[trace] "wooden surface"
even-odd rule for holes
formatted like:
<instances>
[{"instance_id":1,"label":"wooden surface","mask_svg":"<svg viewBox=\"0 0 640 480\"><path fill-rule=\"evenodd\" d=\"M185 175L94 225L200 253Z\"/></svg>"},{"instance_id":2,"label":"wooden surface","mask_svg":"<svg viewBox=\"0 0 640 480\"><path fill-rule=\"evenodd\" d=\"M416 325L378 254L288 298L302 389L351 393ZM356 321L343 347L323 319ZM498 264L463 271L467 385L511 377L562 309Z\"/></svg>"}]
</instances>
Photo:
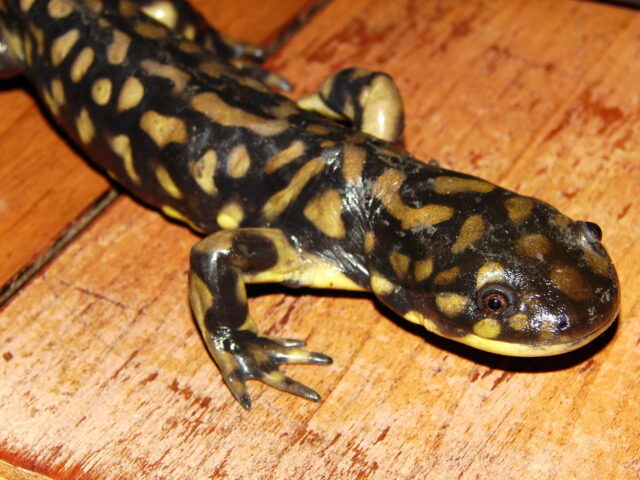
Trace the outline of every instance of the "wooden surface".
<instances>
[{"instance_id":1,"label":"wooden surface","mask_svg":"<svg viewBox=\"0 0 640 480\"><path fill-rule=\"evenodd\" d=\"M269 64L297 84L296 96L310 91L335 69L353 64L388 71L398 83L407 102L406 146L421 159L440 158L445 166L472 173L552 203L571 216L597 222L604 230L604 241L618 269L622 287L622 311L616 327L587 347L562 357L518 360L479 352L427 335L381 309L366 295L331 297L276 288L259 290L250 307L267 333L306 339L312 349L330 353L335 363L328 367L290 366L288 372L324 395L317 405L251 383L255 408L248 414L231 400L203 346L189 312L186 289L188 251L196 236L122 196L43 272L0 311L0 479L108 479L267 479L611 478L640 479L640 200L640 15L636 11L583 1L476 0L404 2L333 0L286 43ZM47 170L75 154L51 132L22 91L3 91L0 98L0 151L2 158L3 265L31 234L13 232L51 230L46 221L71 200L56 200L39 215L37 198L16 213L5 185L22 185L21 195L29 195L24 182L49 181L42 166L26 174L17 168L45 152ZM93 191L75 212L84 210L106 184L74 159L47 191L60 187L66 199L79 190ZM274 19L260 16L259 24L236 27L248 33L271 24L275 33L282 27ZM210 18L230 13L210 8ZM18 154L23 162L8 168ZM24 109L6 107L6 99Z\"/></svg>"}]
</instances>

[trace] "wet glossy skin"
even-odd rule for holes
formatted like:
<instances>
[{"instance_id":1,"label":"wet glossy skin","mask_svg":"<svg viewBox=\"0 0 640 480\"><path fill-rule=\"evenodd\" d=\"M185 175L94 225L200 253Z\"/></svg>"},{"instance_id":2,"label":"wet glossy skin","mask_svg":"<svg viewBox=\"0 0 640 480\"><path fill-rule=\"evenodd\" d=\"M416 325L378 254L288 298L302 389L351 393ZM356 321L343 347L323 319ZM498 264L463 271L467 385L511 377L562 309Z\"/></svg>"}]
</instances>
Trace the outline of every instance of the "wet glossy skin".
<instances>
[{"instance_id":1,"label":"wet glossy skin","mask_svg":"<svg viewBox=\"0 0 640 480\"><path fill-rule=\"evenodd\" d=\"M394 143L402 132L402 103L390 77L358 69L345 70L328 79L317 93L296 104L272 91L264 84L286 88L282 79L259 68L260 49L233 42L211 29L184 1L172 0L128 2L124 0L0 0L0 75L23 73L31 80L52 116L91 159L139 198L206 235L191 252L190 295L193 312L209 350L233 395L247 409L251 405L244 381L254 379L315 401L320 398L314 391L283 375L277 368L282 363L329 363L329 356L302 350L303 342L264 337L247 310L245 283L280 282L288 285L370 291L399 314L433 332L488 351L519 356L549 355L572 350L594 338L610 325L618 312L619 290L615 271L600 241L600 230L593 224L572 221L541 201L518 195L472 177L418 162Z\"/></svg>"}]
</instances>

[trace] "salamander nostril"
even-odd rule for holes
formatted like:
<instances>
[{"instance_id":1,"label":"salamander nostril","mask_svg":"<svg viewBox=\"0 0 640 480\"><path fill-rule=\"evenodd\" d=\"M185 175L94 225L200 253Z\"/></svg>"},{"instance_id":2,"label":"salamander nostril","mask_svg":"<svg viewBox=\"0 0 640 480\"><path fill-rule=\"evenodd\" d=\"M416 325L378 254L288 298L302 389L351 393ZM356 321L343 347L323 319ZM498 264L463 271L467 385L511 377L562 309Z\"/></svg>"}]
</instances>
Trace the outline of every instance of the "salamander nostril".
<instances>
[{"instance_id":1,"label":"salamander nostril","mask_svg":"<svg viewBox=\"0 0 640 480\"><path fill-rule=\"evenodd\" d=\"M600 242L602 238L602 231L600 227L596 223L590 222L583 222L585 231L591 241L596 242Z\"/></svg>"}]
</instances>

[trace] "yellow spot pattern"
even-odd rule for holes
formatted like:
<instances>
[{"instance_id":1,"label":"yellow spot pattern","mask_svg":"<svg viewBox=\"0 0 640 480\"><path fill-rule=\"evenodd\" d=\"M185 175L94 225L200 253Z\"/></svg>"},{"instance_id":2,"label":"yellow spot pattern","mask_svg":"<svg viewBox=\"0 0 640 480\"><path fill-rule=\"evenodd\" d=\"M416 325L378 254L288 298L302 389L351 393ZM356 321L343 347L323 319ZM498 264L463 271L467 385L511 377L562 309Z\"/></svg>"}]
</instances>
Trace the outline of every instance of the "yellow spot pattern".
<instances>
[{"instance_id":1,"label":"yellow spot pattern","mask_svg":"<svg viewBox=\"0 0 640 480\"><path fill-rule=\"evenodd\" d=\"M125 81L119 94L117 108L118 112L122 112L137 106L144 96L144 87L138 78L132 76Z\"/></svg>"},{"instance_id":2,"label":"yellow spot pattern","mask_svg":"<svg viewBox=\"0 0 640 480\"><path fill-rule=\"evenodd\" d=\"M230 202L223 206L219 213L217 217L217 222L220 227L224 229L234 229L239 227L241 223L244 218L244 212L242 207L239 203L235 202Z\"/></svg>"},{"instance_id":3,"label":"yellow spot pattern","mask_svg":"<svg viewBox=\"0 0 640 480\"><path fill-rule=\"evenodd\" d=\"M437 294L435 299L437 308L445 315L450 318L454 317L462 313L467 306L468 302L467 298L461 295L449 292Z\"/></svg>"},{"instance_id":4,"label":"yellow spot pattern","mask_svg":"<svg viewBox=\"0 0 640 480\"><path fill-rule=\"evenodd\" d=\"M170 80L174 85L174 92L179 93L183 91L190 79L190 75L175 66L162 64L154 60L146 59L141 62L141 65L146 72L151 75Z\"/></svg>"},{"instance_id":5,"label":"yellow spot pattern","mask_svg":"<svg viewBox=\"0 0 640 480\"><path fill-rule=\"evenodd\" d=\"M51 60L54 67L58 66L62 63L78 40L80 35L79 30L73 29L58 37L53 41L51 49Z\"/></svg>"},{"instance_id":6,"label":"yellow spot pattern","mask_svg":"<svg viewBox=\"0 0 640 480\"><path fill-rule=\"evenodd\" d=\"M112 89L112 83L110 79L106 78L100 78L93 83L91 94L93 99L95 103L102 106L106 105L109 101L111 97Z\"/></svg>"},{"instance_id":7,"label":"yellow spot pattern","mask_svg":"<svg viewBox=\"0 0 640 480\"><path fill-rule=\"evenodd\" d=\"M451 252L455 254L460 253L484 236L486 229L484 221L481 215L472 215L466 219L462 226L455 242L451 248Z\"/></svg>"},{"instance_id":8,"label":"yellow spot pattern","mask_svg":"<svg viewBox=\"0 0 640 480\"><path fill-rule=\"evenodd\" d=\"M477 179L472 179L448 176L435 177L433 187L435 192L439 194L454 194L464 192L488 193L495 189L495 186L485 181Z\"/></svg>"},{"instance_id":9,"label":"yellow spot pattern","mask_svg":"<svg viewBox=\"0 0 640 480\"><path fill-rule=\"evenodd\" d=\"M217 153L213 150L208 150L199 160L193 163L189 164L189 169L195 181L204 192L210 195L215 195L217 191L214 178L217 165Z\"/></svg>"},{"instance_id":10,"label":"yellow spot pattern","mask_svg":"<svg viewBox=\"0 0 640 480\"><path fill-rule=\"evenodd\" d=\"M267 174L270 174L281 168L300 156L304 153L304 143L299 140L294 140L290 146L271 157L267 160L264 169Z\"/></svg>"},{"instance_id":11,"label":"yellow spot pattern","mask_svg":"<svg viewBox=\"0 0 640 480\"><path fill-rule=\"evenodd\" d=\"M227 171L230 177L238 179L244 177L247 173L251 165L251 159L247 148L243 145L238 145L231 150L227 162Z\"/></svg>"},{"instance_id":12,"label":"yellow spot pattern","mask_svg":"<svg viewBox=\"0 0 640 480\"><path fill-rule=\"evenodd\" d=\"M89 144L93 140L95 133L95 128L92 121L86 108L83 108L80 113L76 119L76 128L81 141L85 144Z\"/></svg>"},{"instance_id":13,"label":"yellow spot pattern","mask_svg":"<svg viewBox=\"0 0 640 480\"><path fill-rule=\"evenodd\" d=\"M402 229L409 229L417 227L424 227L443 222L450 219L453 215L454 211L451 207L433 204L418 208L414 208L407 205L403 202L399 192L401 186L405 178L403 173L394 169L389 169L380 176L374 185L373 190L374 195L378 197L391 216L401 221Z\"/></svg>"},{"instance_id":14,"label":"yellow spot pattern","mask_svg":"<svg viewBox=\"0 0 640 480\"><path fill-rule=\"evenodd\" d=\"M505 201L505 205L509 219L515 223L521 222L529 216L533 208L534 204L531 198L519 196L509 198Z\"/></svg>"},{"instance_id":15,"label":"yellow spot pattern","mask_svg":"<svg viewBox=\"0 0 640 480\"><path fill-rule=\"evenodd\" d=\"M272 220L280 216L288 206L299 194L307 183L316 175L321 172L325 165L323 158L316 158L309 161L298 170L293 176L288 186L271 196L267 201L263 208L263 212L266 219Z\"/></svg>"},{"instance_id":16,"label":"yellow spot pattern","mask_svg":"<svg viewBox=\"0 0 640 480\"><path fill-rule=\"evenodd\" d=\"M341 204L342 200L340 194L335 190L329 189L314 198L308 203L303 212L306 218L310 220L318 230L330 237L339 239L345 237L345 226L342 219L342 208Z\"/></svg>"},{"instance_id":17,"label":"yellow spot pattern","mask_svg":"<svg viewBox=\"0 0 640 480\"><path fill-rule=\"evenodd\" d=\"M175 183L170 174L165 167L160 165L155 170L156 177L159 183L163 189L172 197L178 199L182 198L183 194Z\"/></svg>"},{"instance_id":18,"label":"yellow spot pattern","mask_svg":"<svg viewBox=\"0 0 640 480\"><path fill-rule=\"evenodd\" d=\"M414 276L417 282L420 282L426 279L432 274L433 270L433 258L427 258L417 262L414 267Z\"/></svg>"},{"instance_id":19,"label":"yellow spot pattern","mask_svg":"<svg viewBox=\"0 0 640 480\"><path fill-rule=\"evenodd\" d=\"M473 332L480 337L485 338L491 339L495 338L500 335L501 331L501 327L497 320L492 318L484 318L476 323L473 327Z\"/></svg>"},{"instance_id":20,"label":"yellow spot pattern","mask_svg":"<svg viewBox=\"0 0 640 480\"><path fill-rule=\"evenodd\" d=\"M488 283L501 282L505 280L506 276L504 268L500 263L496 262L488 262L478 269L476 276L476 283L477 289Z\"/></svg>"},{"instance_id":21,"label":"yellow spot pattern","mask_svg":"<svg viewBox=\"0 0 640 480\"><path fill-rule=\"evenodd\" d=\"M80 53L72 64L70 72L70 76L71 80L75 83L79 82L84 76L92 64L94 60L95 53L93 49L89 47L85 47Z\"/></svg>"},{"instance_id":22,"label":"yellow spot pattern","mask_svg":"<svg viewBox=\"0 0 640 480\"><path fill-rule=\"evenodd\" d=\"M113 29L113 39L107 50L107 58L109 62L114 65L120 65L126 58L131 41L131 38L126 34L119 30Z\"/></svg>"},{"instance_id":23,"label":"yellow spot pattern","mask_svg":"<svg viewBox=\"0 0 640 480\"><path fill-rule=\"evenodd\" d=\"M206 92L194 96L191 101L191 104L194 109L204 114L213 121L224 126L239 127L243 127L261 135L266 136L276 135L285 131L289 125L286 120L264 118L247 112L243 109L228 105L221 97L212 92Z\"/></svg>"},{"instance_id":24,"label":"yellow spot pattern","mask_svg":"<svg viewBox=\"0 0 640 480\"><path fill-rule=\"evenodd\" d=\"M113 151L122 158L124 167L127 174L131 181L137 185L141 183L139 175L136 171L133 159L131 145L129 137L125 135L118 135L111 140L110 144Z\"/></svg>"},{"instance_id":25,"label":"yellow spot pattern","mask_svg":"<svg viewBox=\"0 0 640 480\"><path fill-rule=\"evenodd\" d=\"M185 122L177 117L171 117L163 115L153 110L149 110L143 114L140 120L140 128L144 131L151 137L158 147L162 148L168 144L173 142L178 143L185 143L187 140L187 134Z\"/></svg>"}]
</instances>

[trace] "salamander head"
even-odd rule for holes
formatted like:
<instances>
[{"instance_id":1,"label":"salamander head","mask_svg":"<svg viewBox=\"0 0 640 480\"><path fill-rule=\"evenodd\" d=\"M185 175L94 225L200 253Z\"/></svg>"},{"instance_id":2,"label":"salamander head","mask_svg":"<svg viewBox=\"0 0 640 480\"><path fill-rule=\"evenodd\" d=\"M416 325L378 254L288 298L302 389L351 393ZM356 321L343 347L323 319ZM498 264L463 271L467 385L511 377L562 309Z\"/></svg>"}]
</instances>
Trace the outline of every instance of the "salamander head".
<instances>
[{"instance_id":1,"label":"salamander head","mask_svg":"<svg viewBox=\"0 0 640 480\"><path fill-rule=\"evenodd\" d=\"M513 356L542 356L558 354L577 348L598 336L612 324L619 310L619 287L616 272L601 242L601 230L596 224L571 220L546 203L492 186L483 192L465 190L454 195L430 196L439 205L449 207L453 213L446 220L423 227L405 229L392 240L390 234L378 230L376 241L386 242L388 262L379 261L380 251L370 258L373 272L372 289L382 301L409 320L423 325L430 331L486 351ZM394 222L387 220L392 231Z\"/></svg>"}]
</instances>

